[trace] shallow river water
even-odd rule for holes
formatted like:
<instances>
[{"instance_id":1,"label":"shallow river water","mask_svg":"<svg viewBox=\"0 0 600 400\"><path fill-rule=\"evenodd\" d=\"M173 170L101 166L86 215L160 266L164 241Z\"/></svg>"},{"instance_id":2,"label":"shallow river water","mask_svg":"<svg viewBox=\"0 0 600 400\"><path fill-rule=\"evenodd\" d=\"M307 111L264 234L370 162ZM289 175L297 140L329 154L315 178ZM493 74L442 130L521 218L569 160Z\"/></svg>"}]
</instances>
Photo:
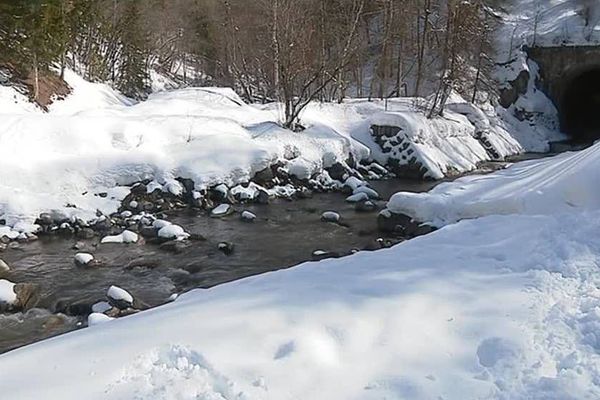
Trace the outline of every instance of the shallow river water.
<instances>
[{"instance_id":1,"label":"shallow river water","mask_svg":"<svg viewBox=\"0 0 600 400\"><path fill-rule=\"evenodd\" d=\"M7 249L0 255L12 268L7 278L12 281L39 284L41 288L41 298L37 308L24 313L0 315L0 353L51 336L84 326L82 317L67 316L60 312L70 307L72 313L105 299L106 290L113 284L128 290L144 308L152 307L166 302L171 294L184 292L194 288L206 288L237 279L292 266L312 259L312 251L319 250L346 254L353 249L373 249L378 247L376 240L382 236L377 229L376 212L368 213L355 212L353 204L345 202L346 196L340 193L316 193L312 198L292 201L276 200L267 205L235 205L237 213L223 218L212 218L201 212L181 211L169 215L167 219L182 226L190 233L202 234L207 240L193 242L179 253L168 252L153 244L99 244L100 238L85 241L55 237L43 237L34 242L20 245L18 249ZM377 203L382 209L390 195L400 190L413 191L427 191L436 183L394 180L372 182L372 186L385 199ZM90 252L104 264L98 268L81 268L75 266L73 256L80 251ZM345 226L320 221L321 212L332 210L341 214ZM216 246L223 241L234 243L234 253L225 256ZM241 222L240 210L248 210L258 215L254 223ZM84 248L76 250L72 247L78 242L85 243Z\"/></svg>"},{"instance_id":2,"label":"shallow river water","mask_svg":"<svg viewBox=\"0 0 600 400\"><path fill-rule=\"evenodd\" d=\"M312 252L318 250L347 254L353 249L366 250L378 248L377 239L383 237L377 229L376 212L368 213L355 212L353 204L345 202L346 196L340 193L317 193L310 199L290 201L277 200L268 205L235 205L236 213L224 218L212 218L201 212L181 211L169 215L167 219L182 226L190 233L202 234L207 240L193 242L179 253L168 252L152 244L99 244L100 238L84 241L84 248L76 250L72 247L81 240L56 237L43 237L34 242L20 245L18 249L8 249L0 255L12 268L7 277L12 281L38 284L41 288L41 298L37 308L21 313L0 315L0 353L58 334L86 326L85 318L71 315L86 313L92 303L103 300L110 285L117 285L129 291L144 309L165 303L173 293L181 293L194 288L206 288L245 277L292 266L313 259ZM381 194L382 201L377 202L380 210L393 193L400 191L420 192L429 190L439 183L393 179L371 182L371 186ZM98 268L79 268L74 265L73 256L80 251L90 252L104 264ZM332 210L341 214L345 227L320 221L321 212ZM239 216L241 210L250 210L258 216L254 223L242 222ZM225 256L216 246L222 241L234 243L234 253ZM474 173L483 173L502 167L506 163L489 163ZM518 158L539 158L536 154Z\"/></svg>"}]
</instances>

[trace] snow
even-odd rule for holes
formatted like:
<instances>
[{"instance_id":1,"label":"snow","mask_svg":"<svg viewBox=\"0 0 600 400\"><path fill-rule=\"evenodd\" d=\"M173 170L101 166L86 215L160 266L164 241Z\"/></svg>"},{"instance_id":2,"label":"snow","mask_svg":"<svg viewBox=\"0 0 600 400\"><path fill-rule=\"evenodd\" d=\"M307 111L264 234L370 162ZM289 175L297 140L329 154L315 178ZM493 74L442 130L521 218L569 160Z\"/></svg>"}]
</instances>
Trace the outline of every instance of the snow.
<instances>
[{"instance_id":1,"label":"snow","mask_svg":"<svg viewBox=\"0 0 600 400\"><path fill-rule=\"evenodd\" d=\"M211 212L211 215L216 216L221 216L225 215L230 212L231 208L231 206L229 204L223 203L214 208Z\"/></svg>"},{"instance_id":2,"label":"snow","mask_svg":"<svg viewBox=\"0 0 600 400\"><path fill-rule=\"evenodd\" d=\"M108 290L107 293L107 297L114 300L121 300L127 303L133 303L134 300L131 294L125 290L117 286L112 285Z\"/></svg>"},{"instance_id":3,"label":"snow","mask_svg":"<svg viewBox=\"0 0 600 400\"><path fill-rule=\"evenodd\" d=\"M321 214L321 218L323 221L330 222L339 222L341 218L341 215L340 217L339 213L332 211L326 211Z\"/></svg>"},{"instance_id":4,"label":"snow","mask_svg":"<svg viewBox=\"0 0 600 400\"><path fill-rule=\"evenodd\" d=\"M5 237L12 240L17 238L19 237L19 233L17 230L13 230L11 227L5 226L0 226L0 238Z\"/></svg>"},{"instance_id":5,"label":"snow","mask_svg":"<svg viewBox=\"0 0 600 400\"><path fill-rule=\"evenodd\" d=\"M87 322L88 322L88 326L94 326L102 324L112 320L114 320L115 319L104 314L96 312L92 312L88 317Z\"/></svg>"},{"instance_id":6,"label":"snow","mask_svg":"<svg viewBox=\"0 0 600 400\"><path fill-rule=\"evenodd\" d=\"M158 237L171 240L174 239L178 240L182 240L188 238L189 236L181 226L173 224L169 224L159 229L158 233Z\"/></svg>"},{"instance_id":7,"label":"snow","mask_svg":"<svg viewBox=\"0 0 600 400\"><path fill-rule=\"evenodd\" d=\"M138 398L292 399L296 398L357 399L405 398L416 399L579 399L600 397L600 344L597 333L600 322L600 282L597 269L600 264L600 203L597 186L600 176L600 143L583 151L514 164L509 168L484 176L471 176L442 184L428 194L396 194L388 204L389 210L406 212L436 223L442 229L387 249L309 263L205 289L192 290L163 306L65 335L0 355L0 391L21 399ZM134 298L121 288L111 287L107 296L131 302ZM365 187L358 179L346 181L349 187Z\"/></svg>"},{"instance_id":8,"label":"snow","mask_svg":"<svg viewBox=\"0 0 600 400\"><path fill-rule=\"evenodd\" d=\"M453 182L440 184L428 193L398 193L391 198L388 207L392 212L406 214L422 222L427 222L439 226L450 224L462 219L473 218L494 214L529 214L533 215L571 212L578 210L594 210L600 208L600 197L597 190L597 184L600 180L600 142L580 152L565 153L549 158L518 163L508 168L489 175L476 175L463 177Z\"/></svg>"},{"instance_id":9,"label":"snow","mask_svg":"<svg viewBox=\"0 0 600 400\"><path fill-rule=\"evenodd\" d=\"M154 221L153 220L152 227L155 229L159 230L167 226L171 225L171 222L170 222L166 220L158 219Z\"/></svg>"},{"instance_id":10,"label":"snow","mask_svg":"<svg viewBox=\"0 0 600 400\"><path fill-rule=\"evenodd\" d=\"M481 132L501 157L523 152L523 146L506 129L506 123L500 120L493 109L484 111L470 105L454 93L452 104L448 104L444 117L425 118L425 112L419 105L425 99L411 98L393 98L386 101L359 99L349 99L341 104L324 104L312 103L302 115L303 121L316 122L327 126L360 142L367 147L371 159L385 165L391 157L399 161L401 165L406 165L413 156L428 169L427 177L440 179L451 171L465 172L475 169L478 162L492 159L481 140L476 139L476 134ZM407 148L400 147L388 153L377 143L370 130L373 125L401 127L401 138L411 145Z\"/></svg>"},{"instance_id":11,"label":"snow","mask_svg":"<svg viewBox=\"0 0 600 400\"><path fill-rule=\"evenodd\" d=\"M0 303L4 303L10 305L15 303L17 299L14 289L15 284L5 279L0 279Z\"/></svg>"},{"instance_id":12,"label":"snow","mask_svg":"<svg viewBox=\"0 0 600 400\"><path fill-rule=\"evenodd\" d=\"M77 265L81 265L83 266L89 264L93 259L94 261L94 257L92 254L86 253L77 253L74 258L75 262Z\"/></svg>"},{"instance_id":13,"label":"snow","mask_svg":"<svg viewBox=\"0 0 600 400\"><path fill-rule=\"evenodd\" d=\"M121 234L109 236L105 236L100 242L104 244L109 243L124 243L122 244L136 243L139 238L137 233L128 230L124 230Z\"/></svg>"},{"instance_id":14,"label":"snow","mask_svg":"<svg viewBox=\"0 0 600 400\"><path fill-rule=\"evenodd\" d=\"M245 221L249 221L249 222L253 221L258 217L253 213L249 211L245 210L241 213L241 219Z\"/></svg>"},{"instance_id":15,"label":"snow","mask_svg":"<svg viewBox=\"0 0 600 400\"><path fill-rule=\"evenodd\" d=\"M361 252L343 259L327 260L233 282L207 290L195 290L162 307L38 343L0 356L0 390L20 399L131 398L157 398L289 399L294 398L359 399L401 398L420 399L578 399L599 397L600 360L595 332L600 321L600 292L597 288L597 266L600 261L600 214L599 210L563 214L496 216L464 221L394 247L376 252Z\"/></svg>"},{"instance_id":16,"label":"snow","mask_svg":"<svg viewBox=\"0 0 600 400\"><path fill-rule=\"evenodd\" d=\"M97 209L108 215L117 210L120 202L128 193L127 185L147 179L153 180L147 190L160 189L176 195L181 194L182 188L176 178L193 179L198 190L221 183L231 186L249 181L255 173L279 161L293 169L302 166L305 175L317 173L331 163L344 161L353 153L357 159L369 156L366 148L355 140L329 126L312 124L301 134L279 128L274 110L245 105L231 89L217 88L189 88L155 93L145 101L136 103L102 84L87 82L68 69L65 78L74 91L66 99L54 101L48 114L25 107L17 112L5 106L8 101L0 97L0 180L0 215L11 226L20 221L33 222L41 212L55 210L87 220L94 218ZM94 194L108 192L106 199ZM296 159L285 159L292 153Z\"/></svg>"},{"instance_id":17,"label":"snow","mask_svg":"<svg viewBox=\"0 0 600 400\"><path fill-rule=\"evenodd\" d=\"M598 2L591 0L578 1L566 0L553 0L547 3L536 0L511 0L507 5L504 20L507 27L504 33L508 33L510 28L511 36L505 37L505 41L510 40L512 36L512 41L518 46L524 43L533 46L594 45L600 43L600 6ZM589 6L589 22L587 25L584 9ZM506 51L507 47L500 49Z\"/></svg>"},{"instance_id":18,"label":"snow","mask_svg":"<svg viewBox=\"0 0 600 400\"><path fill-rule=\"evenodd\" d=\"M136 102L123 96L106 85L87 82L68 69L65 76L73 91L66 99L54 101L48 114L25 106L2 114L0 125L0 217L6 219L9 227L21 222L32 223L40 213L54 210L86 220L94 219L97 209L108 216L116 211L134 183L148 179L147 191L161 190L177 196L182 194L183 188L178 178L194 180L196 192L222 183L237 190L241 197L253 196L256 187L242 188L257 172L278 162L289 174L301 179L310 179L336 163L345 164L351 155L354 160L369 160L384 164L393 156L401 165L408 165L413 157L427 169L426 177L441 178L448 174L472 170L482 161L518 153L524 150L547 146L550 128L536 135L519 135L517 130L531 130L502 109L504 122L490 106L478 108L468 104L453 93L444 116L427 119L421 107L422 99L405 98L387 100L349 99L341 104L311 103L301 115L301 122L307 128L298 134L277 125L281 104L247 105L229 88L188 88L155 92L146 101ZM388 123L402 129L401 136L409 145L408 149L385 152L372 135L370 127ZM546 98L532 95L519 101L540 105L540 110L547 106ZM0 96L0 110L9 101ZM106 198L95 194L107 192Z\"/></svg>"}]
</instances>

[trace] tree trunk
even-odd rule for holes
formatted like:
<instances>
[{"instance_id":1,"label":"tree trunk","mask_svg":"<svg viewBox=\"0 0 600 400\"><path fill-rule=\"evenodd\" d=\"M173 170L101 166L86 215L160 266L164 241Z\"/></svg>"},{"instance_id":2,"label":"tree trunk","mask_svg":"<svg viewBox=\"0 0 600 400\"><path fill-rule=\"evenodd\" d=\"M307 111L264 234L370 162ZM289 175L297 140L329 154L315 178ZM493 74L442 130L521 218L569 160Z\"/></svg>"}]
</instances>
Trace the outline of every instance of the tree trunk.
<instances>
[{"instance_id":1,"label":"tree trunk","mask_svg":"<svg viewBox=\"0 0 600 400\"><path fill-rule=\"evenodd\" d=\"M419 96L420 89L422 78L424 58L425 53L426 39L428 35L431 0L426 0L424 6L424 17L423 28L421 33L421 37L419 43L419 49L417 61L417 69L415 87L414 95L417 97ZM417 30L419 30L419 23L417 23ZM420 19L420 15L418 15L418 19Z\"/></svg>"},{"instance_id":2,"label":"tree trunk","mask_svg":"<svg viewBox=\"0 0 600 400\"><path fill-rule=\"evenodd\" d=\"M38 63L37 56L34 52L33 57L33 62L34 82L34 101L36 101L37 102L39 94L39 68Z\"/></svg>"}]
</instances>

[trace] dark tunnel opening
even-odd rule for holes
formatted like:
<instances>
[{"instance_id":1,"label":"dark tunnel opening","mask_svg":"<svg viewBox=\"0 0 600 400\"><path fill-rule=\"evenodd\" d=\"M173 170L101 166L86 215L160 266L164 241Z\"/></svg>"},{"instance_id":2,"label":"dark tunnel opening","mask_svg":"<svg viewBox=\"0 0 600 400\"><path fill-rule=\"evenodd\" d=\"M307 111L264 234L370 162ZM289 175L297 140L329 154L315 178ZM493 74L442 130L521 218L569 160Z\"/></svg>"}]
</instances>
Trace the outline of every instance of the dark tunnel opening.
<instances>
[{"instance_id":1,"label":"dark tunnel opening","mask_svg":"<svg viewBox=\"0 0 600 400\"><path fill-rule=\"evenodd\" d=\"M570 136L575 142L590 142L600 139L600 67L583 73L574 78L568 85L561 102L561 106L559 112L562 131Z\"/></svg>"}]
</instances>

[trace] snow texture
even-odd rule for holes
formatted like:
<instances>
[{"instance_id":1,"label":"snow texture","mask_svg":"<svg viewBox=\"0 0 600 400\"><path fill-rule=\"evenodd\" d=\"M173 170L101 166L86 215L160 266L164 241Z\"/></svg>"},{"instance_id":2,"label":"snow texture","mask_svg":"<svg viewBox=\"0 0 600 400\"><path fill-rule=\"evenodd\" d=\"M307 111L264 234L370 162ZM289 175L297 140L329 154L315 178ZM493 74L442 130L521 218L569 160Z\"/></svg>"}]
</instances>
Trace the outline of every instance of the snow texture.
<instances>
[{"instance_id":1,"label":"snow texture","mask_svg":"<svg viewBox=\"0 0 600 400\"><path fill-rule=\"evenodd\" d=\"M429 168L427 176L440 178L448 172L473 170L480 161L522 152L522 146L506 132L492 110L482 111L463 104L449 108L446 117L429 120L414 105L419 99L391 99L388 103L356 99L340 104L311 103L301 117L305 130L299 133L281 128L277 123L280 113L280 104L247 105L229 88L187 88L154 93L145 101L137 103L112 90L108 85L87 82L68 69L65 78L74 91L65 99L55 101L47 113L19 100L13 107L11 95L0 96L0 216L11 226L21 222L32 223L41 212L57 211L86 220L94 219L97 210L109 214L116 211L133 183L149 179L148 191L159 190L178 195L184 190L176 178L193 179L196 191L222 183L234 188L241 199L252 198L259 188L235 186L249 181L255 173L279 162L288 173L302 179L310 179L336 163L345 163L351 155L355 160L372 159L384 164L389 158L370 133L371 125L385 122L400 125L417 159ZM401 164L407 162L402 151L395 149L393 155ZM18 98L15 89L0 86L3 92L13 91Z\"/></svg>"},{"instance_id":2,"label":"snow texture","mask_svg":"<svg viewBox=\"0 0 600 400\"><path fill-rule=\"evenodd\" d=\"M182 240L188 238L189 236L181 226L173 224L168 225L164 226L158 231L158 237L165 239L171 240L175 239L178 240Z\"/></svg>"},{"instance_id":3,"label":"snow texture","mask_svg":"<svg viewBox=\"0 0 600 400\"><path fill-rule=\"evenodd\" d=\"M137 233L128 230L124 230L121 234L109 236L105 236L100 242L104 244L109 243L120 243L124 244L135 243L138 241L139 237Z\"/></svg>"},{"instance_id":4,"label":"snow texture","mask_svg":"<svg viewBox=\"0 0 600 400\"><path fill-rule=\"evenodd\" d=\"M92 261L94 260L94 256L92 254L86 253L77 253L74 258L76 264L79 265L83 266L88 264Z\"/></svg>"},{"instance_id":5,"label":"snow texture","mask_svg":"<svg viewBox=\"0 0 600 400\"><path fill-rule=\"evenodd\" d=\"M17 299L14 289L15 284L5 279L0 279L0 303L11 305L15 303Z\"/></svg>"},{"instance_id":6,"label":"snow texture","mask_svg":"<svg viewBox=\"0 0 600 400\"><path fill-rule=\"evenodd\" d=\"M89 327L93 326L108 322L109 321L114 320L115 319L104 314L96 312L94 312L89 315L87 320L88 324Z\"/></svg>"},{"instance_id":7,"label":"snow texture","mask_svg":"<svg viewBox=\"0 0 600 400\"><path fill-rule=\"evenodd\" d=\"M231 89L215 88L192 88L154 93L145 102L135 103L104 85L87 82L68 70L65 78L74 91L67 98L53 103L48 114L25 105L16 111L6 105L13 101L0 96L0 214L11 227L20 221L33 222L41 211L57 210L89 220L95 217L96 209L108 214L116 211L120 202L128 193L127 185L146 179L154 179L156 188L175 194L181 193L182 187L174 178L188 178L194 180L197 190L223 182L231 186L248 181L255 173L278 161L289 165L292 170L301 165L310 176L335 162L343 162L353 153L357 160L368 156L368 151L360 143L329 128L313 124L301 135L281 128L276 123L277 113L244 104ZM109 193L105 198L96 195L104 192ZM291 155L295 157L292 161L285 158Z\"/></svg>"},{"instance_id":8,"label":"snow texture","mask_svg":"<svg viewBox=\"0 0 600 400\"><path fill-rule=\"evenodd\" d=\"M388 207L392 212L406 214L419 221L431 223L437 226L454 223L459 220L479 217L494 214L529 214L533 215L563 213L578 210L594 210L600 208L600 197L596 186L600 179L600 142L580 152L565 153L549 158L522 162L490 175L476 175L463 177L453 182L440 184L428 193L397 193L389 200Z\"/></svg>"},{"instance_id":9,"label":"snow texture","mask_svg":"<svg viewBox=\"0 0 600 400\"><path fill-rule=\"evenodd\" d=\"M107 297L114 300L121 300L127 303L131 304L134 300L131 294L125 290L117 286L112 285L107 292Z\"/></svg>"},{"instance_id":10,"label":"snow texture","mask_svg":"<svg viewBox=\"0 0 600 400\"><path fill-rule=\"evenodd\" d=\"M0 391L20 399L123 399L142 398L165 399L372 399L391 398L467 400L474 399L579 399L600 397L600 346L596 333L600 323L597 266L600 262L600 212L596 210L562 214L494 216L465 221L388 249L375 252L361 252L346 258L304 264L294 268L245 279L206 290L193 290L165 306L29 346L0 356Z\"/></svg>"}]
</instances>

